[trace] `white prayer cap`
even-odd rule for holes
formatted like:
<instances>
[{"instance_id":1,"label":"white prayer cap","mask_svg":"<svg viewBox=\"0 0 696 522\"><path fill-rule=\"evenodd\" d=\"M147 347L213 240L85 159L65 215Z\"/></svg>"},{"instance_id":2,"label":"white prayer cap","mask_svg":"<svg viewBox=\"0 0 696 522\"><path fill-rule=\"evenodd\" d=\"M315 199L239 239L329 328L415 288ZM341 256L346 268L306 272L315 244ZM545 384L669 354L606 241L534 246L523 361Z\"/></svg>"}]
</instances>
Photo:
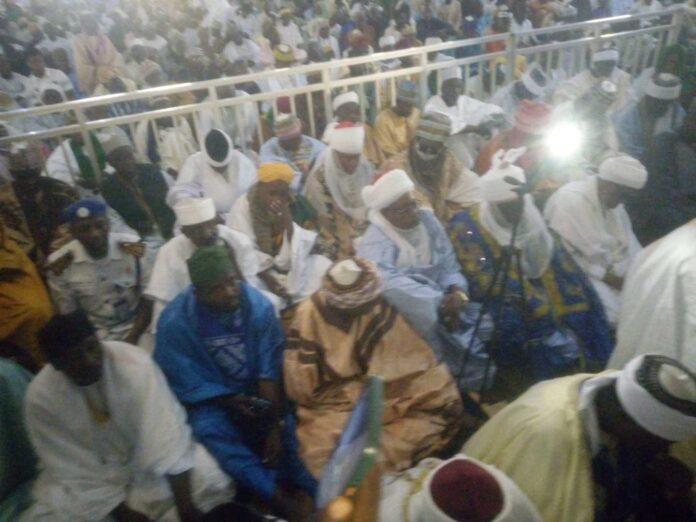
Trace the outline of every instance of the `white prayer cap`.
<instances>
[{"instance_id":1,"label":"white prayer cap","mask_svg":"<svg viewBox=\"0 0 696 522\"><path fill-rule=\"evenodd\" d=\"M455 522L459 520L488 520L492 522L541 522L542 518L535 507L515 483L506 475L495 467L464 455L458 455L439 464L424 480L422 489L411 498L409 519L432 522Z\"/></svg>"},{"instance_id":2,"label":"white prayer cap","mask_svg":"<svg viewBox=\"0 0 696 522\"><path fill-rule=\"evenodd\" d=\"M414 188L414 184L404 170L395 169L389 171L378 178L370 185L365 186L362 190L362 198L368 208L372 210L382 210L390 205L406 194L410 193Z\"/></svg>"},{"instance_id":3,"label":"white prayer cap","mask_svg":"<svg viewBox=\"0 0 696 522\"><path fill-rule=\"evenodd\" d=\"M383 36L379 39L378 43L380 48L382 48L386 46L393 46L396 44L396 40L394 36L388 35L390 36Z\"/></svg>"},{"instance_id":4,"label":"white prayer cap","mask_svg":"<svg viewBox=\"0 0 696 522\"><path fill-rule=\"evenodd\" d=\"M220 129L211 129L205 137L202 151L208 163L214 167L224 167L230 163L234 151L234 147L231 139L227 133Z\"/></svg>"},{"instance_id":5,"label":"white prayer cap","mask_svg":"<svg viewBox=\"0 0 696 522\"><path fill-rule=\"evenodd\" d=\"M131 40L130 41L127 47L129 51L130 50L134 47L136 46L140 46L145 47L145 41L139 38L135 38Z\"/></svg>"},{"instance_id":6,"label":"white prayer cap","mask_svg":"<svg viewBox=\"0 0 696 522\"><path fill-rule=\"evenodd\" d=\"M521 80L526 89L534 95L539 97L544 95L547 82L547 77L539 66L535 63L529 68L521 78Z\"/></svg>"},{"instance_id":7,"label":"white prayer cap","mask_svg":"<svg viewBox=\"0 0 696 522\"><path fill-rule=\"evenodd\" d=\"M564 4L557 12L557 18L560 20L565 20L573 18L577 15L577 8L569 4Z\"/></svg>"},{"instance_id":8,"label":"white prayer cap","mask_svg":"<svg viewBox=\"0 0 696 522\"><path fill-rule=\"evenodd\" d=\"M180 200L173 208L180 226L188 226L195 225L209 221L216 217L216 209L213 200L209 198L189 198Z\"/></svg>"},{"instance_id":9,"label":"white prayer cap","mask_svg":"<svg viewBox=\"0 0 696 522\"><path fill-rule=\"evenodd\" d=\"M120 129L118 129L122 131L120 132L109 133L106 138L101 144L105 154L107 157L113 152L123 147L129 147L132 149L133 147L130 139L125 132Z\"/></svg>"},{"instance_id":10,"label":"white prayer cap","mask_svg":"<svg viewBox=\"0 0 696 522\"><path fill-rule=\"evenodd\" d=\"M599 167L598 176L601 179L636 190L641 189L646 185L648 174L647 170L640 161L626 154L622 154L604 160Z\"/></svg>"},{"instance_id":11,"label":"white prayer cap","mask_svg":"<svg viewBox=\"0 0 696 522\"><path fill-rule=\"evenodd\" d=\"M342 286L348 286L354 284L362 274L363 270L353 259L346 259L336 263L329 269L328 273L335 282Z\"/></svg>"},{"instance_id":12,"label":"white prayer cap","mask_svg":"<svg viewBox=\"0 0 696 522\"><path fill-rule=\"evenodd\" d=\"M332 130L329 140L329 145L331 149L345 154L361 154L363 150L365 135L365 131L362 125L344 121L338 123Z\"/></svg>"},{"instance_id":13,"label":"white prayer cap","mask_svg":"<svg viewBox=\"0 0 696 522\"><path fill-rule=\"evenodd\" d=\"M359 2L356 3L352 5L350 12L351 16L353 16L358 13L364 13L365 11L365 7Z\"/></svg>"},{"instance_id":14,"label":"white prayer cap","mask_svg":"<svg viewBox=\"0 0 696 522\"><path fill-rule=\"evenodd\" d=\"M594 52L591 59L592 63L604 61L611 61L618 62L619 58L619 54L618 50L612 47L605 47Z\"/></svg>"},{"instance_id":15,"label":"white prayer cap","mask_svg":"<svg viewBox=\"0 0 696 522\"><path fill-rule=\"evenodd\" d=\"M616 386L619 402L628 415L641 427L654 435L666 440L675 442L688 440L696 436L696 375L679 362L668 357L648 353L635 358L628 363L618 376Z\"/></svg>"},{"instance_id":16,"label":"white prayer cap","mask_svg":"<svg viewBox=\"0 0 696 522\"><path fill-rule=\"evenodd\" d=\"M524 170L513 163L526 152L526 147L507 150L500 150L495 153L492 159L492 167L481 179L482 200L492 203L504 203L518 198L518 193L513 190L518 185L526 184L526 178ZM510 180L515 180L519 183L511 183Z\"/></svg>"},{"instance_id":17,"label":"white prayer cap","mask_svg":"<svg viewBox=\"0 0 696 522\"><path fill-rule=\"evenodd\" d=\"M197 199L204 197L204 192L199 184L191 182L185 182L181 183L177 183L169 189L166 199L167 205L172 208L177 205L179 201L192 198Z\"/></svg>"},{"instance_id":18,"label":"white prayer cap","mask_svg":"<svg viewBox=\"0 0 696 522\"><path fill-rule=\"evenodd\" d=\"M61 98L62 102L66 102L67 98L65 93L62 87L55 83L51 82L46 82L41 86L39 94L39 99L41 104L45 104L44 99L45 94L49 92L56 92Z\"/></svg>"},{"instance_id":19,"label":"white prayer cap","mask_svg":"<svg viewBox=\"0 0 696 522\"><path fill-rule=\"evenodd\" d=\"M427 37L425 40L425 46L434 45L442 43L444 41L439 37Z\"/></svg>"},{"instance_id":20,"label":"white prayer cap","mask_svg":"<svg viewBox=\"0 0 696 522\"><path fill-rule=\"evenodd\" d=\"M678 99L681 93L681 89L682 85L680 79L675 75L668 73L659 73L650 78L645 88L645 94L654 98L671 101Z\"/></svg>"},{"instance_id":21,"label":"white prayer cap","mask_svg":"<svg viewBox=\"0 0 696 522\"><path fill-rule=\"evenodd\" d=\"M453 66L451 67L444 68L440 70L440 81L441 83L446 80L455 78L459 79L463 79L462 69L458 66Z\"/></svg>"},{"instance_id":22,"label":"white prayer cap","mask_svg":"<svg viewBox=\"0 0 696 522\"><path fill-rule=\"evenodd\" d=\"M338 110L342 105L349 103L359 103L359 94L353 91L348 91L348 92L340 94L334 98L332 106L333 110L334 111Z\"/></svg>"}]
</instances>

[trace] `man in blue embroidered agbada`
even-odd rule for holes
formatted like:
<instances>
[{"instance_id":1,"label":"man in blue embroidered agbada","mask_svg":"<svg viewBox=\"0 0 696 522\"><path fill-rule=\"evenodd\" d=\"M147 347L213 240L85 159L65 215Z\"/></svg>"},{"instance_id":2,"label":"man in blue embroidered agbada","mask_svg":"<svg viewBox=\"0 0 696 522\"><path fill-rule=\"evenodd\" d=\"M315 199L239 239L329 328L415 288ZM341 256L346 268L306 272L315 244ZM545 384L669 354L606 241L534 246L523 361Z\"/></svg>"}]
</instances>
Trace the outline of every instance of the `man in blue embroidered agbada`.
<instances>
[{"instance_id":1,"label":"man in blue embroidered agbada","mask_svg":"<svg viewBox=\"0 0 696 522\"><path fill-rule=\"evenodd\" d=\"M158 324L158 337L154 357L163 370L174 392L186 408L195 435L217 460L223 470L236 480L241 488L285 518L301 520L311 512L316 483L298 457L293 417L283 409L280 376L284 338L272 305L262 294L242 281L224 248L215 246L199 248L187 262L192 284L165 308Z\"/></svg>"}]
</instances>

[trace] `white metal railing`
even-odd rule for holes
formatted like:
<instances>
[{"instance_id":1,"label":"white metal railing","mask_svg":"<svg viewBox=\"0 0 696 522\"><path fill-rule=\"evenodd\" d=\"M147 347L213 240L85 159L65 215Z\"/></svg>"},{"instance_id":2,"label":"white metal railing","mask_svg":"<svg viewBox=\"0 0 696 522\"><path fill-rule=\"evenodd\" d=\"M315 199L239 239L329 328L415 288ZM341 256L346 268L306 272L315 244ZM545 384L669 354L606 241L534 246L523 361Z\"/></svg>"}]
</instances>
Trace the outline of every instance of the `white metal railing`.
<instances>
[{"instance_id":1,"label":"white metal railing","mask_svg":"<svg viewBox=\"0 0 696 522\"><path fill-rule=\"evenodd\" d=\"M11 125L13 121L55 113L74 113L77 124L0 138L0 146L29 139L46 141L53 148L65 137L80 133L96 172L99 172L89 133L108 127L125 126L135 135L135 123L167 117L187 117L194 127L194 137L201 142L200 115L208 110L217 126L222 125L222 111L231 110L237 129L244 128L243 107L248 103L257 114L277 114L276 100L283 95L289 97L292 112L298 112L298 104L303 110L301 116L310 126L305 132L316 137L319 130L316 125L320 112L328 123L332 119L331 97L346 88L360 92L362 115L369 119L385 106L393 103L398 79L410 78L418 82L422 106L429 95L428 78L434 72L437 86L442 69L461 66L469 94L479 99L487 99L497 87L513 81L516 57L524 56L528 63L538 62L548 73L555 63L560 65L568 77L586 68L589 51L609 41L616 43L621 53L620 66L635 76L645 68L654 65L660 51L666 46L676 42L686 13L694 10L677 6L657 13L622 16L539 29L524 33L493 35L365 56L299 66L291 69L271 70L233 77L225 77L208 81L162 86L129 93L114 94L2 113L0 119ZM117 103L139 100L145 103L157 97L204 92L208 96L200 102L123 116L91 120L90 113L93 109ZM290 75L305 75L312 83L278 92L262 92L254 95L220 98L219 89L252 81L261 82ZM410 66L396 70L379 72L380 61L409 58ZM505 42L504 51L475 54L478 49L491 42ZM374 71L358 76L344 76L339 73L361 65L366 65ZM440 62L429 61L429 54L440 52L466 56ZM524 47L519 44L533 37L542 41L552 36L550 41ZM259 124L255 130L257 144L264 142L263 125ZM252 136L242 136L241 147L247 147L252 140ZM501 61L503 70L491 66L497 61ZM372 99L367 99L366 92L372 90ZM635 23L638 28L624 28Z\"/></svg>"}]
</instances>

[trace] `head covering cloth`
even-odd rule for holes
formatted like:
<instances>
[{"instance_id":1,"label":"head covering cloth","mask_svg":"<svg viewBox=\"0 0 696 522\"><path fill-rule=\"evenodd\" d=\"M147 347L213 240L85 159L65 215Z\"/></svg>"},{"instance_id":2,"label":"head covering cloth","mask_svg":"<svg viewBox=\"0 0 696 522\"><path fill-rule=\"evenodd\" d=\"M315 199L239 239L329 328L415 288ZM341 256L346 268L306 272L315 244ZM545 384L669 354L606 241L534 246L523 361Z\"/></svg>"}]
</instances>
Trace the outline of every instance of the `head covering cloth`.
<instances>
[{"instance_id":1,"label":"head covering cloth","mask_svg":"<svg viewBox=\"0 0 696 522\"><path fill-rule=\"evenodd\" d=\"M663 439L670 441L686 441L696 436L696 375L681 363L668 357L652 354L638 356L630 361L617 377L616 388L619 402L628 415L645 430Z\"/></svg>"},{"instance_id":2,"label":"head covering cloth","mask_svg":"<svg viewBox=\"0 0 696 522\"><path fill-rule=\"evenodd\" d=\"M196 249L192 256L187 261L187 265L189 274L191 281L194 286L202 286L217 282L224 277L230 274L238 275L236 268L230 257L226 248L222 246L211 246Z\"/></svg>"},{"instance_id":3,"label":"head covering cloth","mask_svg":"<svg viewBox=\"0 0 696 522\"><path fill-rule=\"evenodd\" d=\"M351 310L376 300L380 295L382 288L382 284L378 274L377 266L373 261L356 257L340 261L332 266L324 276L319 294L328 306L341 310Z\"/></svg>"}]
</instances>

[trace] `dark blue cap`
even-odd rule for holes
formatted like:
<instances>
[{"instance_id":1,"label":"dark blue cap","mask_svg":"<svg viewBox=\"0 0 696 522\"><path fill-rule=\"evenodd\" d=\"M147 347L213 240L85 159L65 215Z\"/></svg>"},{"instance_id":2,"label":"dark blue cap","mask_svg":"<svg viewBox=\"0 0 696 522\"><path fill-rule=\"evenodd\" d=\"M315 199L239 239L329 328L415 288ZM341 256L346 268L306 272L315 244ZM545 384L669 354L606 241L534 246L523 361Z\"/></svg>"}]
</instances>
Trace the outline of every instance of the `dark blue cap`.
<instances>
[{"instance_id":1,"label":"dark blue cap","mask_svg":"<svg viewBox=\"0 0 696 522\"><path fill-rule=\"evenodd\" d=\"M70 223L82 219L90 218L104 215L106 214L107 206L103 201L96 199L86 198L78 201L65 208L62 212L62 216L63 222Z\"/></svg>"}]
</instances>

